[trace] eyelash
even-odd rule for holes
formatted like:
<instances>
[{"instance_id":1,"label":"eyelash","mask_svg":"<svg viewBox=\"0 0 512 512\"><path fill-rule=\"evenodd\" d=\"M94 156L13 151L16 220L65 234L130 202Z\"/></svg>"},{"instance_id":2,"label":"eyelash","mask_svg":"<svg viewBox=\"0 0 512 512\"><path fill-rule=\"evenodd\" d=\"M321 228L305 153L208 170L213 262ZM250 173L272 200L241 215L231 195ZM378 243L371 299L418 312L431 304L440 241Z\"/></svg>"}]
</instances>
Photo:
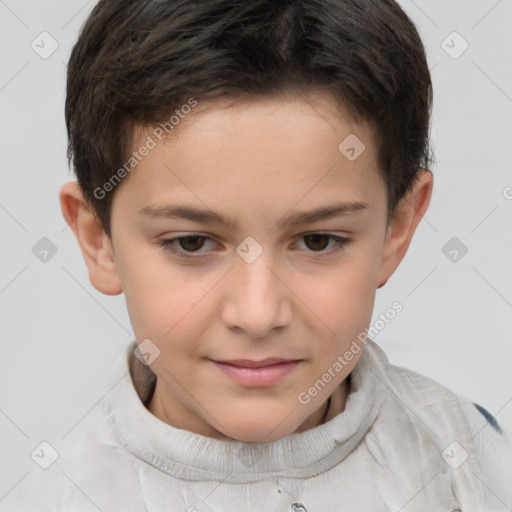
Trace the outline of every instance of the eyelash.
<instances>
[{"instance_id":1,"label":"eyelash","mask_svg":"<svg viewBox=\"0 0 512 512\"><path fill-rule=\"evenodd\" d=\"M184 236L160 240L159 245L165 250L169 252L186 258L193 259L198 258L205 253L196 251L178 250L172 247L173 243L180 240L191 238L203 238L206 240L214 240L210 237L200 233L191 233L185 236ZM334 235L329 233L317 232L304 234L300 237L301 239L308 236L319 235L323 235L328 237L336 242L336 246L328 250L320 250L316 251L312 250L307 250L307 252L319 254L326 254L330 255L341 250L352 241L347 238Z\"/></svg>"}]
</instances>

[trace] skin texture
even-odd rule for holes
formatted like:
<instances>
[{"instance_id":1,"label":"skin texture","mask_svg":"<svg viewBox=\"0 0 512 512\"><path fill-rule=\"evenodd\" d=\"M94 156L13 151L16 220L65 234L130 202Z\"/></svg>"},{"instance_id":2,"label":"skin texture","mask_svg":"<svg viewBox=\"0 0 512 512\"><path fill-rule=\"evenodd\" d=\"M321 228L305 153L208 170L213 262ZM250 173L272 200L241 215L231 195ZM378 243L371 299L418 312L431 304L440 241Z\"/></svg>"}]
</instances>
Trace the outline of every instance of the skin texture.
<instances>
[{"instance_id":1,"label":"skin texture","mask_svg":"<svg viewBox=\"0 0 512 512\"><path fill-rule=\"evenodd\" d=\"M94 287L104 294L125 294L129 315L138 342L149 338L161 352L151 365L158 379L148 410L161 420L173 426L218 439L232 438L249 442L270 441L317 426L327 412L327 421L343 411L349 389L345 380L358 361L361 351L308 404L299 403L298 396L313 385L370 325L376 290L385 284L404 257L417 226L429 205L432 189L432 173L422 170L415 188L401 201L391 225L386 225L386 187L378 170L376 149L371 125L356 123L324 93L306 96L282 96L225 106L220 102L200 105L182 123L180 131L164 142L159 142L114 192L111 241L86 206L77 183L65 183L60 192L62 212L77 237ZM236 384L215 367L211 360L247 359L261 360L269 356L302 360L290 374L272 386L256 388ZM142 208L181 204L214 212L236 223L232 225L167 218L150 218L139 213ZM347 201L365 202L367 208L307 224L281 224L293 214ZM337 147L351 133L365 143L366 150L352 163ZM250 235L264 251L249 264L235 250ZM169 246L183 253L175 254L158 244L164 239L198 233L211 239L189 238ZM139 128L134 139L134 148L140 147L152 131ZM349 242L339 246L331 236L306 237L314 233L348 238ZM332 395L329 411L325 410L328 396ZM197 251L187 258L186 250Z\"/></svg>"}]
</instances>

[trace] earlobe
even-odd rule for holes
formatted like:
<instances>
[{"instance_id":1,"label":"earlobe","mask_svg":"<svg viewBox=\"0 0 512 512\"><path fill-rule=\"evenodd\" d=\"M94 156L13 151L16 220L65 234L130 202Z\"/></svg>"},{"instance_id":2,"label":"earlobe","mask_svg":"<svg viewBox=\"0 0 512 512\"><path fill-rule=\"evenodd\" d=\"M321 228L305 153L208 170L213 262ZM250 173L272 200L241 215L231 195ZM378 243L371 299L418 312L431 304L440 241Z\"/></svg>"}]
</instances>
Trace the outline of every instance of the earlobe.
<instances>
[{"instance_id":1,"label":"earlobe","mask_svg":"<svg viewBox=\"0 0 512 512\"><path fill-rule=\"evenodd\" d=\"M428 209L432 193L433 185L433 177L430 171L422 169L413 188L400 202L394 217L388 229L386 240L383 250L381 268L377 288L384 286L398 266L406 254L414 233L419 223Z\"/></svg>"},{"instance_id":2,"label":"earlobe","mask_svg":"<svg viewBox=\"0 0 512 512\"><path fill-rule=\"evenodd\" d=\"M62 214L74 233L79 245L89 272L89 278L93 286L99 291L108 295L116 295L122 292L122 288L117 272L112 244L102 228L95 215L91 212L86 203L78 183L74 182L67 182L61 188L59 194Z\"/></svg>"}]
</instances>

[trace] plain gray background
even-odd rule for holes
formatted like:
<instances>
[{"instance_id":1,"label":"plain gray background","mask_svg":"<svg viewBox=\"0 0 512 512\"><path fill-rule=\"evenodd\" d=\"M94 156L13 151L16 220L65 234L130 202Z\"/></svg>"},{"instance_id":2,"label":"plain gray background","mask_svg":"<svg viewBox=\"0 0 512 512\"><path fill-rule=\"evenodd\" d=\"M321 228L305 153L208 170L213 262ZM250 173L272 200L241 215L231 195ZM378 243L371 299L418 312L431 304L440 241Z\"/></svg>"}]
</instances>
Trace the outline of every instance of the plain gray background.
<instances>
[{"instance_id":1,"label":"plain gray background","mask_svg":"<svg viewBox=\"0 0 512 512\"><path fill-rule=\"evenodd\" d=\"M512 0L404 0L399 2L416 23L426 45L434 84L433 146L436 155L434 195L428 212L420 225L405 260L383 289L377 292L374 320L397 300L405 309L374 338L385 350L392 362L424 374L488 408L508 431L512 430L512 68ZM89 282L86 267L73 234L61 216L57 193L61 184L74 178L67 167L64 113L66 63L81 26L97 1L73 0L59 1L0 0L0 57L1 155L0 224L2 236L0 259L0 304L2 337L0 423L2 459L0 474L0 510L8 510L31 461L30 452L77 415L88 410L109 390L109 373L117 355L134 338L122 296L102 296ZM43 236L50 240L57 251L43 262L36 255ZM55 44L59 47L50 55L45 55Z\"/></svg>"}]
</instances>

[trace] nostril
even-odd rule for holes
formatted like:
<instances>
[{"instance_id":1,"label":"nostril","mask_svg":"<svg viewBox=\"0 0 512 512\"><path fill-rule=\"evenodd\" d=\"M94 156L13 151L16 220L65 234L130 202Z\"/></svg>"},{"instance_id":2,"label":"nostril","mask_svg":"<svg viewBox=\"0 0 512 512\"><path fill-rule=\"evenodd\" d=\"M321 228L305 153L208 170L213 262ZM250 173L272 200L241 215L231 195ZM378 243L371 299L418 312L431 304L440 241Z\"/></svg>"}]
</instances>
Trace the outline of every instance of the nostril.
<instances>
[{"instance_id":1,"label":"nostril","mask_svg":"<svg viewBox=\"0 0 512 512\"><path fill-rule=\"evenodd\" d=\"M298 503L293 503L291 506L291 512L308 512L305 506L301 503L300 503L296 502Z\"/></svg>"}]
</instances>

